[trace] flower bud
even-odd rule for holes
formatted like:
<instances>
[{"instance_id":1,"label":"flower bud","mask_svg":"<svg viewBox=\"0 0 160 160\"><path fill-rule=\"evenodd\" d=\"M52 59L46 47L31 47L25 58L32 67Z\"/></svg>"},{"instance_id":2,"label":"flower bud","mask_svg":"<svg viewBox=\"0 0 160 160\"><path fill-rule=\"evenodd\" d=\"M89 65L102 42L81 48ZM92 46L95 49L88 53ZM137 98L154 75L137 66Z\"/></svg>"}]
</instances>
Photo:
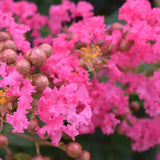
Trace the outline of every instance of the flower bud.
<instances>
[{"instance_id":1,"label":"flower bud","mask_svg":"<svg viewBox=\"0 0 160 160\"><path fill-rule=\"evenodd\" d=\"M6 148L4 147L8 146L9 141L7 137L4 135L0 135L0 148Z\"/></svg>"},{"instance_id":2,"label":"flower bud","mask_svg":"<svg viewBox=\"0 0 160 160\"><path fill-rule=\"evenodd\" d=\"M35 118L31 118L30 120L30 124L28 126L27 131L31 134L36 134L37 130L36 129L37 127L41 127L41 125L39 121L40 120L38 120Z\"/></svg>"},{"instance_id":3,"label":"flower bud","mask_svg":"<svg viewBox=\"0 0 160 160\"><path fill-rule=\"evenodd\" d=\"M38 48L42 50L46 53L47 58L51 56L53 54L53 50L52 46L46 43L43 44L38 47Z\"/></svg>"},{"instance_id":4,"label":"flower bud","mask_svg":"<svg viewBox=\"0 0 160 160\"><path fill-rule=\"evenodd\" d=\"M27 59L23 58L19 60L16 64L16 70L20 73L24 75L29 74L30 73L31 65L29 61Z\"/></svg>"},{"instance_id":5,"label":"flower bud","mask_svg":"<svg viewBox=\"0 0 160 160\"><path fill-rule=\"evenodd\" d=\"M73 157L71 158L76 158L80 156L82 152L82 148L80 144L76 142L70 142L67 146L66 152L68 156Z\"/></svg>"},{"instance_id":6,"label":"flower bud","mask_svg":"<svg viewBox=\"0 0 160 160\"><path fill-rule=\"evenodd\" d=\"M123 31L123 25L121 23L117 22L116 22L112 24L108 31L109 35L110 34L115 30L118 30Z\"/></svg>"},{"instance_id":7,"label":"flower bud","mask_svg":"<svg viewBox=\"0 0 160 160\"><path fill-rule=\"evenodd\" d=\"M17 58L17 53L11 49L8 49L4 50L0 55L0 59L1 57L2 61L6 62L8 64L12 64L16 62Z\"/></svg>"},{"instance_id":8,"label":"flower bud","mask_svg":"<svg viewBox=\"0 0 160 160\"><path fill-rule=\"evenodd\" d=\"M130 104L129 108L130 108L132 112L136 112L140 109L140 105L139 102L135 101L132 101Z\"/></svg>"},{"instance_id":9,"label":"flower bud","mask_svg":"<svg viewBox=\"0 0 160 160\"><path fill-rule=\"evenodd\" d=\"M24 55L24 59L25 58L29 60L29 57L31 50L27 51Z\"/></svg>"},{"instance_id":10,"label":"flower bud","mask_svg":"<svg viewBox=\"0 0 160 160\"><path fill-rule=\"evenodd\" d=\"M32 110L35 111L37 110L38 106L38 99L33 99L32 103L31 101Z\"/></svg>"},{"instance_id":11,"label":"flower bud","mask_svg":"<svg viewBox=\"0 0 160 160\"><path fill-rule=\"evenodd\" d=\"M10 34L7 32L5 32L1 31L0 34L0 42L8 40L12 39L11 38Z\"/></svg>"},{"instance_id":12,"label":"flower bud","mask_svg":"<svg viewBox=\"0 0 160 160\"><path fill-rule=\"evenodd\" d=\"M11 49L15 51L17 51L17 47L14 41L10 40L6 40L8 41L5 41L3 49L5 50L6 49Z\"/></svg>"},{"instance_id":13,"label":"flower bud","mask_svg":"<svg viewBox=\"0 0 160 160\"><path fill-rule=\"evenodd\" d=\"M45 156L44 156L39 155L35 157L30 160L50 160L50 158Z\"/></svg>"},{"instance_id":14,"label":"flower bud","mask_svg":"<svg viewBox=\"0 0 160 160\"><path fill-rule=\"evenodd\" d=\"M39 73L41 74L37 74L33 76L32 84L37 87L35 88L38 90L42 90L46 88L49 84L49 80L48 80L47 76L44 76L46 75Z\"/></svg>"},{"instance_id":15,"label":"flower bud","mask_svg":"<svg viewBox=\"0 0 160 160\"><path fill-rule=\"evenodd\" d=\"M80 156L75 159L76 160L90 160L91 158L91 156L89 152L84 150L83 150Z\"/></svg>"},{"instance_id":16,"label":"flower bud","mask_svg":"<svg viewBox=\"0 0 160 160\"><path fill-rule=\"evenodd\" d=\"M129 50L131 46L131 42L130 41L125 39L121 39L119 45L119 49L121 52L128 51Z\"/></svg>"},{"instance_id":17,"label":"flower bud","mask_svg":"<svg viewBox=\"0 0 160 160\"><path fill-rule=\"evenodd\" d=\"M45 63L47 59L46 55L44 51L38 48L31 51L28 51L25 55L25 56L34 66L39 67L45 64Z\"/></svg>"}]
</instances>

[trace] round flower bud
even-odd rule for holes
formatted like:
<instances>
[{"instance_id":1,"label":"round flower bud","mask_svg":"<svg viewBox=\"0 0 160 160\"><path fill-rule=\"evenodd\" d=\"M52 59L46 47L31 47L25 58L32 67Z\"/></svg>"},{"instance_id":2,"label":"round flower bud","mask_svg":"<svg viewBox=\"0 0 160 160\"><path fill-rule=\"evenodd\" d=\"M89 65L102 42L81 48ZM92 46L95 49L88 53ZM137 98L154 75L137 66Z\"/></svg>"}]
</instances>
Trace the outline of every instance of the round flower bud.
<instances>
[{"instance_id":1,"label":"round flower bud","mask_svg":"<svg viewBox=\"0 0 160 160\"><path fill-rule=\"evenodd\" d=\"M27 59L23 58L19 60L16 64L16 70L20 73L24 75L29 74L30 73L31 65L29 61Z\"/></svg>"},{"instance_id":2,"label":"round flower bud","mask_svg":"<svg viewBox=\"0 0 160 160\"><path fill-rule=\"evenodd\" d=\"M53 54L53 50L52 46L46 43L43 44L38 47L38 48L42 50L46 53L47 58L51 56Z\"/></svg>"},{"instance_id":3,"label":"round flower bud","mask_svg":"<svg viewBox=\"0 0 160 160\"><path fill-rule=\"evenodd\" d=\"M8 41L5 41L3 49L5 50L6 49L11 49L15 51L17 51L17 47L14 41L10 40L6 40Z\"/></svg>"},{"instance_id":4,"label":"round flower bud","mask_svg":"<svg viewBox=\"0 0 160 160\"><path fill-rule=\"evenodd\" d=\"M132 112L136 112L140 109L140 105L139 102L135 101L132 101L130 104L129 108L130 108Z\"/></svg>"},{"instance_id":5,"label":"round flower bud","mask_svg":"<svg viewBox=\"0 0 160 160\"><path fill-rule=\"evenodd\" d=\"M12 39L11 38L10 34L7 32L5 32L1 31L0 34L0 42L8 40Z\"/></svg>"},{"instance_id":6,"label":"round flower bud","mask_svg":"<svg viewBox=\"0 0 160 160\"><path fill-rule=\"evenodd\" d=\"M128 51L129 50L131 46L131 42L130 41L125 39L121 39L119 45L119 49L121 52Z\"/></svg>"},{"instance_id":7,"label":"round flower bud","mask_svg":"<svg viewBox=\"0 0 160 160\"><path fill-rule=\"evenodd\" d=\"M39 67L45 64L45 63L47 59L46 55L44 51L38 48L31 51L28 51L25 56L34 66Z\"/></svg>"},{"instance_id":8,"label":"round flower bud","mask_svg":"<svg viewBox=\"0 0 160 160\"><path fill-rule=\"evenodd\" d=\"M41 127L41 125L39 121L40 120L38 120L35 118L31 118L30 120L30 124L28 126L27 131L31 134L36 134L37 130L36 129L37 127Z\"/></svg>"},{"instance_id":9,"label":"round flower bud","mask_svg":"<svg viewBox=\"0 0 160 160\"><path fill-rule=\"evenodd\" d=\"M66 152L68 156L73 157L71 158L76 158L80 156L82 152L82 148L80 144L76 142L70 142L67 146Z\"/></svg>"},{"instance_id":10,"label":"round flower bud","mask_svg":"<svg viewBox=\"0 0 160 160\"><path fill-rule=\"evenodd\" d=\"M33 76L32 84L37 87L35 88L38 90L42 90L46 88L49 84L49 80L48 80L47 76L44 76L46 75L39 73L41 74L37 74Z\"/></svg>"},{"instance_id":11,"label":"round flower bud","mask_svg":"<svg viewBox=\"0 0 160 160\"><path fill-rule=\"evenodd\" d=\"M4 147L8 146L9 141L7 137L4 135L0 135L0 148L6 148Z\"/></svg>"},{"instance_id":12,"label":"round flower bud","mask_svg":"<svg viewBox=\"0 0 160 160\"><path fill-rule=\"evenodd\" d=\"M83 150L80 156L75 159L76 160L90 160L91 158L91 156L89 152L84 150Z\"/></svg>"},{"instance_id":13,"label":"round flower bud","mask_svg":"<svg viewBox=\"0 0 160 160\"><path fill-rule=\"evenodd\" d=\"M12 64L16 62L17 58L17 53L11 49L8 49L4 50L0 55L0 59L1 57L2 61L6 62L8 64Z\"/></svg>"},{"instance_id":14,"label":"round flower bud","mask_svg":"<svg viewBox=\"0 0 160 160\"><path fill-rule=\"evenodd\" d=\"M25 58L29 60L29 57L31 50L27 51L24 55L24 59Z\"/></svg>"},{"instance_id":15,"label":"round flower bud","mask_svg":"<svg viewBox=\"0 0 160 160\"><path fill-rule=\"evenodd\" d=\"M30 160L50 160L50 158L45 156L44 156L39 155L35 157Z\"/></svg>"},{"instance_id":16,"label":"round flower bud","mask_svg":"<svg viewBox=\"0 0 160 160\"><path fill-rule=\"evenodd\" d=\"M108 31L109 35L110 34L115 30L119 30L122 31L123 29L123 25L120 23L116 22L112 24Z\"/></svg>"}]
</instances>

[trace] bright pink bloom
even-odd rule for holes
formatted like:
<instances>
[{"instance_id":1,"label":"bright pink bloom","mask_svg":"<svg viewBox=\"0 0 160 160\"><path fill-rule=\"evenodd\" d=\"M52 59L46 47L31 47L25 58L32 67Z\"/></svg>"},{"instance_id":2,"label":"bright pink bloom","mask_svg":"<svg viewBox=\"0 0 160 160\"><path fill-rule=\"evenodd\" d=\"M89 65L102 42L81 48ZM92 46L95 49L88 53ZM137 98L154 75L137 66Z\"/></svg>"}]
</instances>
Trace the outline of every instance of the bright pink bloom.
<instances>
[{"instance_id":1,"label":"bright pink bloom","mask_svg":"<svg viewBox=\"0 0 160 160\"><path fill-rule=\"evenodd\" d=\"M70 10L71 7L74 6L74 3L69 1L62 1L62 4L58 5L51 5L50 9L49 10L49 18L48 25L51 31L51 33L56 34L56 33L60 33L60 31L62 28L62 22L69 22L71 19L69 15L68 10Z\"/></svg>"},{"instance_id":2,"label":"bright pink bloom","mask_svg":"<svg viewBox=\"0 0 160 160\"><path fill-rule=\"evenodd\" d=\"M91 121L91 115L92 115L90 106L89 105L89 97L88 93L84 85L77 86L77 84L68 84L70 85L62 86L59 90L55 87L53 90L49 88L46 88L43 93L43 96L40 98L38 106L38 111L37 113L42 121L46 123L46 125L39 129L38 128L38 132L42 138L46 131L50 137L51 135L53 144L57 146L59 142L62 135L62 132L66 132L74 141L74 137L79 134L79 127L83 126L83 124L88 125Z\"/></svg>"},{"instance_id":3,"label":"bright pink bloom","mask_svg":"<svg viewBox=\"0 0 160 160\"><path fill-rule=\"evenodd\" d=\"M35 86L34 88L31 84L31 81L23 78L23 76L15 70L15 67L7 66L4 69L4 63L1 63L0 70L0 75L4 78L0 80L0 87L4 89L6 93L6 96L11 97L12 97L18 101L17 104L17 110L12 114L14 115L7 114L7 122L11 124L12 125L14 129L13 132L23 132L24 129L26 129L29 123L27 118L26 115L28 112L27 110L31 109L31 107L30 103L31 103L33 99L32 96L31 96L34 91ZM2 70L2 75L1 73Z\"/></svg>"},{"instance_id":4,"label":"bright pink bloom","mask_svg":"<svg viewBox=\"0 0 160 160\"><path fill-rule=\"evenodd\" d=\"M105 39L105 33L106 31L104 21L104 17L100 16L96 16L98 17L92 17L86 20L80 21L77 23L72 24L69 29L73 34L73 36L76 41L80 41L85 42L89 44L91 43L91 41L96 44L98 41L99 40Z\"/></svg>"},{"instance_id":5,"label":"bright pink bloom","mask_svg":"<svg viewBox=\"0 0 160 160\"><path fill-rule=\"evenodd\" d=\"M140 152L149 149L149 148L154 146L160 143L160 118L156 117L151 119L144 118L140 119L136 119L138 118L132 116L128 116L129 123L127 124L126 120L125 122L124 120L121 126L121 131L126 134L126 136L131 138L132 140L132 149Z\"/></svg>"},{"instance_id":6,"label":"bright pink bloom","mask_svg":"<svg viewBox=\"0 0 160 160\"><path fill-rule=\"evenodd\" d=\"M71 7L72 18L81 17L84 19L87 19L93 16L94 15L93 10L93 6L89 3L85 1L79 1L76 7L73 7L73 10Z\"/></svg>"},{"instance_id":7,"label":"bright pink bloom","mask_svg":"<svg viewBox=\"0 0 160 160\"><path fill-rule=\"evenodd\" d=\"M13 39L16 44L18 49L23 51L24 52L25 52L30 49L30 44L29 42L25 40L24 35L26 32L30 30L31 29L27 26L23 24L19 24L15 23L13 18L11 14L9 13L3 13L0 9L0 29L5 28L6 28L6 29L11 35Z\"/></svg>"}]
</instances>

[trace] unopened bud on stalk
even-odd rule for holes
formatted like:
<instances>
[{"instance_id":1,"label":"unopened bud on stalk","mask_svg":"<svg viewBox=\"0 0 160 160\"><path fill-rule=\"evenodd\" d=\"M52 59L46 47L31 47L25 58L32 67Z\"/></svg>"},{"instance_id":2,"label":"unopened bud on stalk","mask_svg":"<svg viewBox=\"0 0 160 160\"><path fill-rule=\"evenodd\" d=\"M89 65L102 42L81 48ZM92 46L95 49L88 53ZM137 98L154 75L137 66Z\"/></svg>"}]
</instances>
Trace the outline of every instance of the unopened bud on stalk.
<instances>
[{"instance_id":1,"label":"unopened bud on stalk","mask_svg":"<svg viewBox=\"0 0 160 160\"><path fill-rule=\"evenodd\" d=\"M9 33L7 32L5 32L1 31L0 34L0 42L8 40L11 40L11 37Z\"/></svg>"},{"instance_id":2,"label":"unopened bud on stalk","mask_svg":"<svg viewBox=\"0 0 160 160\"><path fill-rule=\"evenodd\" d=\"M35 118L31 118L30 120L30 124L28 126L27 131L31 134L36 134L36 129L37 127L41 127L41 125L39 121L40 120L38 120Z\"/></svg>"},{"instance_id":3,"label":"unopened bud on stalk","mask_svg":"<svg viewBox=\"0 0 160 160\"><path fill-rule=\"evenodd\" d=\"M71 158L76 158L80 156L82 152L82 148L80 144L76 142L70 142L67 146L66 152L68 156L73 157Z\"/></svg>"},{"instance_id":4,"label":"unopened bud on stalk","mask_svg":"<svg viewBox=\"0 0 160 160\"><path fill-rule=\"evenodd\" d=\"M84 150L83 150L80 156L75 159L76 160L90 160L91 158L91 156L89 152Z\"/></svg>"},{"instance_id":5,"label":"unopened bud on stalk","mask_svg":"<svg viewBox=\"0 0 160 160\"><path fill-rule=\"evenodd\" d=\"M52 46L46 43L43 44L38 47L38 48L42 50L46 53L47 58L51 56L53 54L53 50Z\"/></svg>"},{"instance_id":6,"label":"unopened bud on stalk","mask_svg":"<svg viewBox=\"0 0 160 160\"><path fill-rule=\"evenodd\" d=\"M8 146L9 141L7 137L4 135L0 135L0 148L6 148L4 147Z\"/></svg>"},{"instance_id":7,"label":"unopened bud on stalk","mask_svg":"<svg viewBox=\"0 0 160 160\"><path fill-rule=\"evenodd\" d=\"M42 90L46 88L49 84L49 80L48 80L47 76L44 76L46 75L39 73L41 74L37 74L33 76L32 84L37 87L35 88L38 90Z\"/></svg>"},{"instance_id":8,"label":"unopened bud on stalk","mask_svg":"<svg viewBox=\"0 0 160 160\"><path fill-rule=\"evenodd\" d=\"M6 40L8 41L5 41L3 49L5 50L6 49L11 49L15 51L17 51L17 47L14 41L10 40Z\"/></svg>"},{"instance_id":9,"label":"unopened bud on stalk","mask_svg":"<svg viewBox=\"0 0 160 160\"><path fill-rule=\"evenodd\" d=\"M8 49L4 50L0 55L0 59L1 57L2 61L6 62L8 64L12 64L16 62L17 58L17 53L11 49Z\"/></svg>"},{"instance_id":10,"label":"unopened bud on stalk","mask_svg":"<svg viewBox=\"0 0 160 160\"><path fill-rule=\"evenodd\" d=\"M34 66L39 67L45 64L45 63L47 59L47 57L44 51L38 48L31 51L28 51L25 55L25 56Z\"/></svg>"},{"instance_id":11,"label":"unopened bud on stalk","mask_svg":"<svg viewBox=\"0 0 160 160\"><path fill-rule=\"evenodd\" d=\"M129 108L130 108L132 112L136 112L140 109L140 105L139 102L135 101L132 101L129 106Z\"/></svg>"},{"instance_id":12,"label":"unopened bud on stalk","mask_svg":"<svg viewBox=\"0 0 160 160\"><path fill-rule=\"evenodd\" d=\"M31 64L27 59L23 58L19 60L16 64L16 70L20 73L24 75L29 74L30 73L31 65Z\"/></svg>"}]
</instances>

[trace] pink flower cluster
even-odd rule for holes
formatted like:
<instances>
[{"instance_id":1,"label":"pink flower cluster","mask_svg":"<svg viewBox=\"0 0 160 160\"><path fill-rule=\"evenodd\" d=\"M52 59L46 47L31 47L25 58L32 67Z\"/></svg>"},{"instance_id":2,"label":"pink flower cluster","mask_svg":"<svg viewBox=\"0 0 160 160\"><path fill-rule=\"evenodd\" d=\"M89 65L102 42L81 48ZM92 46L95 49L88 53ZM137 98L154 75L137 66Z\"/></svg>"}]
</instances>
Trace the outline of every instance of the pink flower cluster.
<instances>
[{"instance_id":1,"label":"pink flower cluster","mask_svg":"<svg viewBox=\"0 0 160 160\"><path fill-rule=\"evenodd\" d=\"M16 63L12 64L6 64L0 56L0 74L2 78L0 81L0 87L4 91L0 93L0 105L4 108L3 115L1 110L1 117L5 118L6 115L7 122L13 126L13 132L22 132L28 128L30 118L35 115L45 124L41 127L37 126L36 131L41 138L45 138L46 134L50 137L54 145L58 146L64 132L74 140L77 135L89 133L94 133L95 129L99 127L103 133L108 135L114 133L118 125L121 132L132 139L132 149L138 151L143 151L160 143L160 128L159 124L160 120L159 116L160 112L160 73L159 66L160 54L159 50L160 42L160 9L156 8L152 9L150 3L145 0L128 0L120 9L119 16L119 20L123 20L127 23L124 25L118 23L108 26L105 25L103 16L94 16L93 11L93 6L87 2L83 1L79 1L76 6L72 1L65 0L59 5L52 5L49 10L49 17L41 15L37 12L37 6L33 3L25 1L14 2L13 0L4 0L0 2L0 30L4 29L10 34L18 49L18 60L22 58L27 59L31 58L32 51L40 44L46 42L52 44L53 54L46 57L44 52L48 52L46 47L43 53L46 60L45 65L34 66L33 59L31 70L26 76L16 70ZM135 93L143 103L144 115L140 117L136 117L130 107L131 102L130 97ZM47 77L47 87L39 91L33 80L37 72ZM50 33L47 37L42 38L39 31L42 26L48 27ZM30 29L33 42L33 48L30 48L30 43L25 39L25 35ZM41 52L38 48L34 53L38 57ZM150 74L144 67L146 66L151 69ZM36 105L32 105L34 101L38 101ZM68 27L68 22L72 24ZM10 103L11 107L6 106ZM77 18L81 18L78 22ZM17 20L17 24L14 20Z\"/></svg>"}]
</instances>

